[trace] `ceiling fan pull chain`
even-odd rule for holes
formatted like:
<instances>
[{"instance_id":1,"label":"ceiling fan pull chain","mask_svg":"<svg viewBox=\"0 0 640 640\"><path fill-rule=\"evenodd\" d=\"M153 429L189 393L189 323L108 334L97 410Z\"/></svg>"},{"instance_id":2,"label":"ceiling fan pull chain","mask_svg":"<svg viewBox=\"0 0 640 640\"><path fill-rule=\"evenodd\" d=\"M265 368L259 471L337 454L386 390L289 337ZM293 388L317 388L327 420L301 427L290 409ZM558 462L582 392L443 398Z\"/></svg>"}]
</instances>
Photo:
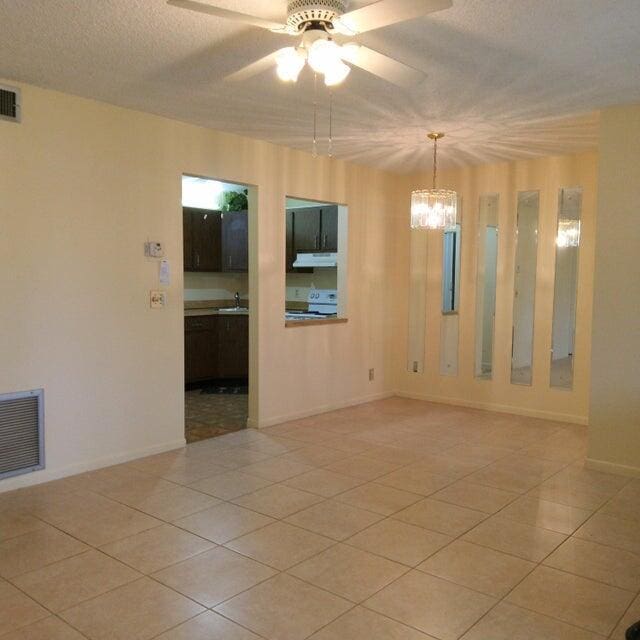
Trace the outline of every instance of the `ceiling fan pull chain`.
<instances>
[{"instance_id":1,"label":"ceiling fan pull chain","mask_svg":"<svg viewBox=\"0 0 640 640\"><path fill-rule=\"evenodd\" d=\"M331 90L329 93L329 128L328 151L328 156L331 157L333 156L333 143L332 124L333 102L333 94Z\"/></svg>"},{"instance_id":2,"label":"ceiling fan pull chain","mask_svg":"<svg viewBox=\"0 0 640 640\"><path fill-rule=\"evenodd\" d=\"M435 189L436 187L437 165L437 145L438 139L436 136L434 139L434 145L433 168L433 183L432 188Z\"/></svg>"},{"instance_id":3,"label":"ceiling fan pull chain","mask_svg":"<svg viewBox=\"0 0 640 640\"><path fill-rule=\"evenodd\" d=\"M312 153L313 157L317 157L317 73L314 73L314 86L313 109L313 136Z\"/></svg>"}]
</instances>

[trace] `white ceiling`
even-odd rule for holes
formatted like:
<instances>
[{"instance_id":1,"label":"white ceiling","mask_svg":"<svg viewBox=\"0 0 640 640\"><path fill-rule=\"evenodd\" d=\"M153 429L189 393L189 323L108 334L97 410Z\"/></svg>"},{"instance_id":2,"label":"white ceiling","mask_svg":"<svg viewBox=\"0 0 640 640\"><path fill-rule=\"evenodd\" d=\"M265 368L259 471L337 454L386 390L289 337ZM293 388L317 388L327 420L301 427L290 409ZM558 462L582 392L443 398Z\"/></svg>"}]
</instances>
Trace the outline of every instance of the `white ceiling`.
<instances>
[{"instance_id":1,"label":"white ceiling","mask_svg":"<svg viewBox=\"0 0 640 640\"><path fill-rule=\"evenodd\" d=\"M425 72L425 80L407 92L355 68L334 96L334 152L339 157L406 173L431 166L431 149L423 136L428 129L448 132L440 147L442 162L460 164L578 151L594 147L597 134L597 108L640 101L640 0L454 0L454 8L420 19L363 34L358 40ZM222 82L222 77L277 48L291 44L289 37L170 7L162 0L0 0L0 76L299 148L310 149L312 126L312 78L306 69L297 85L283 85L271 71L241 83ZM219 6L282 21L285 16L285 0L216 0ZM321 90L320 133L326 135L328 94ZM351 2L352 8L370 3Z\"/></svg>"}]
</instances>

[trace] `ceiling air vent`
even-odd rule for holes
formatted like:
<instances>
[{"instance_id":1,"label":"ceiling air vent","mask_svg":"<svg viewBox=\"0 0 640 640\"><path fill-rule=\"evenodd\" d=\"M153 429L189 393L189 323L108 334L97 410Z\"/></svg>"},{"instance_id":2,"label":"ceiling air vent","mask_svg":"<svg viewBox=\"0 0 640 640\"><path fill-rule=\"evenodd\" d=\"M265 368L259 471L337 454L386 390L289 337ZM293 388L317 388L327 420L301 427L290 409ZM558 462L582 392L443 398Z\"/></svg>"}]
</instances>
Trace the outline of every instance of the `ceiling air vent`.
<instances>
[{"instance_id":1,"label":"ceiling air vent","mask_svg":"<svg viewBox=\"0 0 640 640\"><path fill-rule=\"evenodd\" d=\"M7 477L30 472L44 468L43 407L43 389L0 395L0 480Z\"/></svg>"},{"instance_id":2,"label":"ceiling air vent","mask_svg":"<svg viewBox=\"0 0 640 640\"><path fill-rule=\"evenodd\" d=\"M20 93L19 89L0 85L0 119L18 122L20 121Z\"/></svg>"}]
</instances>

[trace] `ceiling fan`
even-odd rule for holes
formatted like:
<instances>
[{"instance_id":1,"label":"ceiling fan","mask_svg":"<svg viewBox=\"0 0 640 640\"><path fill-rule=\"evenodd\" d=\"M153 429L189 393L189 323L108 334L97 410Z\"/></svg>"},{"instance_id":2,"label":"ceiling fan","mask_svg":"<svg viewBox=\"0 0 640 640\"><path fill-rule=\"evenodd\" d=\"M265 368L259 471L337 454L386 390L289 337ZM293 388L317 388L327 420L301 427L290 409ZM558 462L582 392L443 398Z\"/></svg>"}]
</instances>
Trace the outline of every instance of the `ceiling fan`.
<instances>
[{"instance_id":1,"label":"ceiling fan","mask_svg":"<svg viewBox=\"0 0 640 640\"><path fill-rule=\"evenodd\" d=\"M419 17L451 7L453 0L379 0L361 8L347 12L347 0L288 0L286 22L279 23L194 0L168 0L168 4L191 11L231 20L299 38L296 46L281 48L226 77L231 80L244 80L270 68L275 65L278 76L282 81L295 82L304 66L308 64L315 73L323 74L326 86L334 86L341 83L351 71L350 65L356 66L399 86L410 87L424 77L421 72L377 51L349 39L362 33Z\"/></svg>"}]
</instances>

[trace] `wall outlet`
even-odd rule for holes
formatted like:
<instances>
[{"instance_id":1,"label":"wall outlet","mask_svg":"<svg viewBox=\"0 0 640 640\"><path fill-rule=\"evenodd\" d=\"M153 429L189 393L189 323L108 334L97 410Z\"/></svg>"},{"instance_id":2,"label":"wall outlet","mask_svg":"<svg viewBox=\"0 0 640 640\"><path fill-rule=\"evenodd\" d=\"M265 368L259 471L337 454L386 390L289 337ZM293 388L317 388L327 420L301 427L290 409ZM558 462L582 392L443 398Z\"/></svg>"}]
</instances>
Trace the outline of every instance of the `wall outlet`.
<instances>
[{"instance_id":1,"label":"wall outlet","mask_svg":"<svg viewBox=\"0 0 640 640\"><path fill-rule=\"evenodd\" d=\"M166 304L166 292L155 290L151 290L150 293L150 308L155 309L163 308Z\"/></svg>"},{"instance_id":2,"label":"wall outlet","mask_svg":"<svg viewBox=\"0 0 640 640\"><path fill-rule=\"evenodd\" d=\"M374 368L370 368L369 371L369 381L373 381L375 377L375 370Z\"/></svg>"},{"instance_id":3,"label":"wall outlet","mask_svg":"<svg viewBox=\"0 0 640 640\"><path fill-rule=\"evenodd\" d=\"M164 257L164 247L161 242L153 241L145 242L144 249L145 247L145 257L158 258Z\"/></svg>"}]
</instances>

